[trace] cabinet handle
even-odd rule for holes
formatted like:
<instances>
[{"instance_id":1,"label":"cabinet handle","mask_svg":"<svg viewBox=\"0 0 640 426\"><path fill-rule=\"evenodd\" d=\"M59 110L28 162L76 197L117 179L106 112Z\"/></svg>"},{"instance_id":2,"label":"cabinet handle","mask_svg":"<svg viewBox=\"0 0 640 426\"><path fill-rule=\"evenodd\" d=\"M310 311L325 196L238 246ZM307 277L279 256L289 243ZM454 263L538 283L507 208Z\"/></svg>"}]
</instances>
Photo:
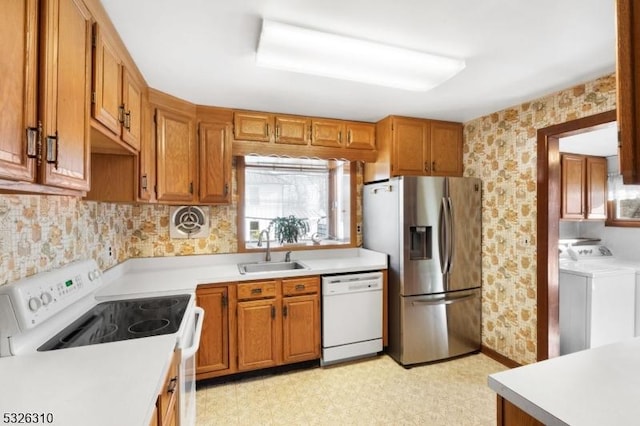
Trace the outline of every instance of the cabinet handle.
<instances>
[{"instance_id":1,"label":"cabinet handle","mask_svg":"<svg viewBox=\"0 0 640 426\"><path fill-rule=\"evenodd\" d=\"M352 132L350 128L347 132L347 143L349 146L352 142Z\"/></svg>"},{"instance_id":2,"label":"cabinet handle","mask_svg":"<svg viewBox=\"0 0 640 426\"><path fill-rule=\"evenodd\" d=\"M178 383L178 377L176 376L171 379L167 388L167 393L171 393L170 394L174 393Z\"/></svg>"},{"instance_id":3,"label":"cabinet handle","mask_svg":"<svg viewBox=\"0 0 640 426\"><path fill-rule=\"evenodd\" d=\"M59 148L58 139L58 132L56 131L55 135L46 137L47 148L46 163L53 164L56 169L58 168L58 152Z\"/></svg>"},{"instance_id":4,"label":"cabinet handle","mask_svg":"<svg viewBox=\"0 0 640 426\"><path fill-rule=\"evenodd\" d=\"M221 301L221 305L223 308L228 306L228 299L226 295L222 295Z\"/></svg>"},{"instance_id":5,"label":"cabinet handle","mask_svg":"<svg viewBox=\"0 0 640 426\"><path fill-rule=\"evenodd\" d=\"M283 315L286 319L288 312L288 308L289 307L285 306L283 308Z\"/></svg>"},{"instance_id":6,"label":"cabinet handle","mask_svg":"<svg viewBox=\"0 0 640 426\"><path fill-rule=\"evenodd\" d=\"M275 319L276 315L276 310L275 306L272 306L271 309L271 315L272 319Z\"/></svg>"},{"instance_id":7,"label":"cabinet handle","mask_svg":"<svg viewBox=\"0 0 640 426\"><path fill-rule=\"evenodd\" d=\"M428 172L430 171L428 162L425 162L424 165L424 169L427 173Z\"/></svg>"},{"instance_id":8,"label":"cabinet handle","mask_svg":"<svg viewBox=\"0 0 640 426\"><path fill-rule=\"evenodd\" d=\"M141 186L142 190L147 191L148 182L147 175L148 174L143 174L141 177Z\"/></svg>"},{"instance_id":9,"label":"cabinet handle","mask_svg":"<svg viewBox=\"0 0 640 426\"><path fill-rule=\"evenodd\" d=\"M339 131L338 134L338 139L339 143L342 143L342 131Z\"/></svg>"},{"instance_id":10,"label":"cabinet handle","mask_svg":"<svg viewBox=\"0 0 640 426\"><path fill-rule=\"evenodd\" d=\"M124 127L128 130L130 130L130 125L131 119L130 121L131 116L131 112L129 111L127 111L124 115Z\"/></svg>"},{"instance_id":11,"label":"cabinet handle","mask_svg":"<svg viewBox=\"0 0 640 426\"><path fill-rule=\"evenodd\" d=\"M275 127L275 139L278 140L279 140L280 134L280 127L281 126L277 125Z\"/></svg>"},{"instance_id":12,"label":"cabinet handle","mask_svg":"<svg viewBox=\"0 0 640 426\"><path fill-rule=\"evenodd\" d=\"M266 131L265 136L269 137L270 133L270 127L268 123L266 124L265 125L265 129Z\"/></svg>"},{"instance_id":13,"label":"cabinet handle","mask_svg":"<svg viewBox=\"0 0 640 426\"><path fill-rule=\"evenodd\" d=\"M192 194L194 193L193 184L193 182L190 182L189 185L189 193Z\"/></svg>"},{"instance_id":14,"label":"cabinet handle","mask_svg":"<svg viewBox=\"0 0 640 426\"><path fill-rule=\"evenodd\" d=\"M39 131L40 131L39 127L29 127L26 129L27 147L27 158L37 158L38 145Z\"/></svg>"},{"instance_id":15,"label":"cabinet handle","mask_svg":"<svg viewBox=\"0 0 640 426\"><path fill-rule=\"evenodd\" d=\"M262 294L262 288L254 288L252 289L251 290L251 294L254 295L258 295Z\"/></svg>"},{"instance_id":16,"label":"cabinet handle","mask_svg":"<svg viewBox=\"0 0 640 426\"><path fill-rule=\"evenodd\" d=\"M431 168L434 173L436 170L435 161L432 161L432 166Z\"/></svg>"},{"instance_id":17,"label":"cabinet handle","mask_svg":"<svg viewBox=\"0 0 640 426\"><path fill-rule=\"evenodd\" d=\"M229 191L229 185L227 182L224 186L224 194L225 196L228 195Z\"/></svg>"},{"instance_id":18,"label":"cabinet handle","mask_svg":"<svg viewBox=\"0 0 640 426\"><path fill-rule=\"evenodd\" d=\"M118 122L122 124L124 123L125 119L124 117L125 113L125 106L123 102L118 108Z\"/></svg>"},{"instance_id":19,"label":"cabinet handle","mask_svg":"<svg viewBox=\"0 0 640 426\"><path fill-rule=\"evenodd\" d=\"M305 290L305 285L303 284L298 284L295 286L295 290L297 291L301 291Z\"/></svg>"}]
</instances>

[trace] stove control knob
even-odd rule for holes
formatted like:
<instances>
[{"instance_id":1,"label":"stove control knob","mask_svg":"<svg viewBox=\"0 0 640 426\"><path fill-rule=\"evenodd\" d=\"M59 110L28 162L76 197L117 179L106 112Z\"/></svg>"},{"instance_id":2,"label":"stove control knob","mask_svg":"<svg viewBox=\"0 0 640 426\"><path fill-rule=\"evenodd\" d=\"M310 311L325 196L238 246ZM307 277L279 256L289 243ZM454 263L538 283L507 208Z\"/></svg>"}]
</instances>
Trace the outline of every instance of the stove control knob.
<instances>
[{"instance_id":1,"label":"stove control knob","mask_svg":"<svg viewBox=\"0 0 640 426\"><path fill-rule=\"evenodd\" d=\"M29 309L33 312L35 312L41 307L42 303L40 298L35 297L31 297L28 302Z\"/></svg>"},{"instance_id":2,"label":"stove control knob","mask_svg":"<svg viewBox=\"0 0 640 426\"><path fill-rule=\"evenodd\" d=\"M46 306L50 303L51 303L53 299L52 295L48 292L43 292L40 297L42 304L42 305Z\"/></svg>"}]
</instances>

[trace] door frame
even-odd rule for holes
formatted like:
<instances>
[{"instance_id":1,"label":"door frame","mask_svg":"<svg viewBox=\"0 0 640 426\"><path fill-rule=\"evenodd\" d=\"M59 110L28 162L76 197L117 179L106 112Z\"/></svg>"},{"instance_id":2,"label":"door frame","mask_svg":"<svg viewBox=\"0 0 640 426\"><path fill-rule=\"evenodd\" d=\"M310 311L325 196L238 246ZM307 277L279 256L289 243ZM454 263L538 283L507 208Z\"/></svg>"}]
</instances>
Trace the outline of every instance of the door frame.
<instances>
[{"instance_id":1,"label":"door frame","mask_svg":"<svg viewBox=\"0 0 640 426\"><path fill-rule=\"evenodd\" d=\"M537 361L559 356L559 345L558 256L559 225L561 208L559 138L571 136L602 128L617 119L616 109L537 130L537 318Z\"/></svg>"}]
</instances>

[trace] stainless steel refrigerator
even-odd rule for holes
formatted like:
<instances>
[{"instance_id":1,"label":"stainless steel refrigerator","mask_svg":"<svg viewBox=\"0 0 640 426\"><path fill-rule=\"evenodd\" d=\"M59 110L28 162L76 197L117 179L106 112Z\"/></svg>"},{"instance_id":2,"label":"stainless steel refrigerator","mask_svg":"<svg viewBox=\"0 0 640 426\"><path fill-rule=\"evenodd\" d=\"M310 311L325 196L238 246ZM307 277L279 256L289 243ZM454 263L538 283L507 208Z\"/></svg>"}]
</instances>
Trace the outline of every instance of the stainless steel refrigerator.
<instances>
[{"instance_id":1,"label":"stainless steel refrigerator","mask_svg":"<svg viewBox=\"0 0 640 426\"><path fill-rule=\"evenodd\" d=\"M389 286L389 340L388 353L399 363L405 366L448 358L480 350L481 341L481 180L473 178L434 177L404 177L364 185L363 196L363 247L389 254L388 282Z\"/></svg>"}]
</instances>

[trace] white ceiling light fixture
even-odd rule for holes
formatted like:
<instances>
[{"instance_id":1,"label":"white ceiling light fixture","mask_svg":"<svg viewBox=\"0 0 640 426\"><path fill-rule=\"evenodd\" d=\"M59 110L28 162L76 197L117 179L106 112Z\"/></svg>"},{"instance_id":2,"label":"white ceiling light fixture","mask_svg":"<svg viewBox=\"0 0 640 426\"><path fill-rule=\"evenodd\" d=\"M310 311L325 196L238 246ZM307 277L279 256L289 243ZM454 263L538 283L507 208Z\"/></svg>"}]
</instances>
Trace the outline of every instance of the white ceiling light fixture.
<instances>
[{"instance_id":1,"label":"white ceiling light fixture","mask_svg":"<svg viewBox=\"0 0 640 426\"><path fill-rule=\"evenodd\" d=\"M465 60L456 59L344 36L326 33L264 19L256 56L256 62L258 66L340 79L413 91L427 91L442 83L455 75L465 67Z\"/></svg>"}]
</instances>

